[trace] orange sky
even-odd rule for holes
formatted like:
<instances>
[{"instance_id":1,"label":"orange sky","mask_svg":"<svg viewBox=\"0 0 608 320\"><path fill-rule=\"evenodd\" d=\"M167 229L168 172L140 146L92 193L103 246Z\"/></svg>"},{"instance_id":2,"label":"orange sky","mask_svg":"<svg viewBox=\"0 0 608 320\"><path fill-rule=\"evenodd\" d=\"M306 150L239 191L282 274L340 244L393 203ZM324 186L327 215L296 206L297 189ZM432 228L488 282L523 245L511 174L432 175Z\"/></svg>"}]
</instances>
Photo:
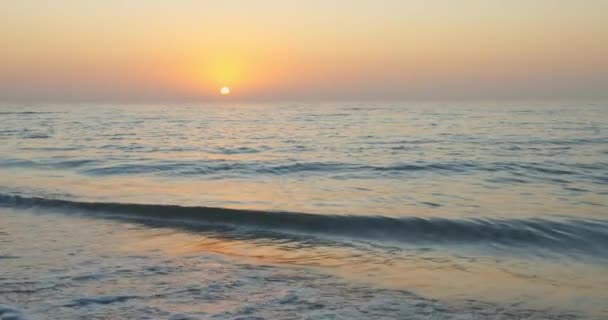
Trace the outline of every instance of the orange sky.
<instances>
[{"instance_id":1,"label":"orange sky","mask_svg":"<svg viewBox=\"0 0 608 320\"><path fill-rule=\"evenodd\" d=\"M0 55L0 101L171 101L220 99L218 89L225 85L232 88L231 99L254 100L415 99L470 98L555 98L606 97L608 78L608 0L573 1L559 0L512 1L492 0L387 0L281 1L259 0L197 1L193 0L57 1L20 0L0 3L0 39L3 45Z\"/></svg>"}]
</instances>

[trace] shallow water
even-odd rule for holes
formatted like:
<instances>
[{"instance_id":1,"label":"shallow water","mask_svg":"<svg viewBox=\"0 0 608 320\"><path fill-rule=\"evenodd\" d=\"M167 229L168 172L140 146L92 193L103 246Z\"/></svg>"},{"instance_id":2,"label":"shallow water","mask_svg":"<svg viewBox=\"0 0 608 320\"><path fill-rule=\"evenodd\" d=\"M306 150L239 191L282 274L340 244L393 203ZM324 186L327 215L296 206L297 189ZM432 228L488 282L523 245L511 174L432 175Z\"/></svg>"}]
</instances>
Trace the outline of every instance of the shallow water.
<instances>
[{"instance_id":1,"label":"shallow water","mask_svg":"<svg viewBox=\"0 0 608 320\"><path fill-rule=\"evenodd\" d=\"M237 317L296 318L528 319L602 319L608 312L608 217L608 108L600 104L520 104L502 105L360 104L345 103L316 105L92 106L0 106L0 305L0 319L12 309L34 318L233 318Z\"/></svg>"}]
</instances>

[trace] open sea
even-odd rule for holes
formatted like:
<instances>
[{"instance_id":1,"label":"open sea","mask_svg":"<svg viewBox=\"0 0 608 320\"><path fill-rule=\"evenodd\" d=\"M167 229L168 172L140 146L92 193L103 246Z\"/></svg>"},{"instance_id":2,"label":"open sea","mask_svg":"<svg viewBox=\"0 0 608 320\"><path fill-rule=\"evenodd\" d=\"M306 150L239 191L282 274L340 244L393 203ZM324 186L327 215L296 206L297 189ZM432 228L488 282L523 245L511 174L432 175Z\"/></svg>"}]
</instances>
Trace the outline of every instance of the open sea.
<instances>
[{"instance_id":1,"label":"open sea","mask_svg":"<svg viewBox=\"0 0 608 320\"><path fill-rule=\"evenodd\" d=\"M0 320L13 319L511 319L608 319L608 104L594 103L303 103L243 104L229 102L191 105L0 105Z\"/></svg>"}]
</instances>

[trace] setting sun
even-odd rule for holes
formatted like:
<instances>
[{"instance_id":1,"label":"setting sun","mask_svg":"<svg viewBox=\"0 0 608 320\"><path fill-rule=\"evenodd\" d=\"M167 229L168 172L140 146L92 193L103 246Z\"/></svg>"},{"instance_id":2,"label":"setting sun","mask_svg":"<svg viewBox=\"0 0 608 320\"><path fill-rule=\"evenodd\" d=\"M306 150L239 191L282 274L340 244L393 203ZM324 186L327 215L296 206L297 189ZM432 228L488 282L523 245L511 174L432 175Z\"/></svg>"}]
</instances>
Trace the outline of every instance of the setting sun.
<instances>
[{"instance_id":1,"label":"setting sun","mask_svg":"<svg viewBox=\"0 0 608 320\"><path fill-rule=\"evenodd\" d=\"M231 91L229 87L225 86L223 86L220 90L220 94L223 95L229 95Z\"/></svg>"}]
</instances>

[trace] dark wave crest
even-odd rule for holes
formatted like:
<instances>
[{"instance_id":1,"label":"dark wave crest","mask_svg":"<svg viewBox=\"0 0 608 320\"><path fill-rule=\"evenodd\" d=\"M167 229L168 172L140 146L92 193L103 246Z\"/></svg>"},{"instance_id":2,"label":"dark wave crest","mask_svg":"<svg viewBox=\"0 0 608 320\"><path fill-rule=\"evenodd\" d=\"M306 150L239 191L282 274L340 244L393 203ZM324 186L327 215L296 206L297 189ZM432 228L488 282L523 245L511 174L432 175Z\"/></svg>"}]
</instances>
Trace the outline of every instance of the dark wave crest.
<instances>
[{"instance_id":1,"label":"dark wave crest","mask_svg":"<svg viewBox=\"0 0 608 320\"><path fill-rule=\"evenodd\" d=\"M0 194L0 206L22 208L59 209L66 212L73 212L146 222L152 222L156 225L171 226L184 226L190 228L237 228L261 229L279 233L298 233L368 239L391 242L457 244L469 243L476 244L494 244L512 246L530 246L608 255L608 221L595 219L568 219L560 220L524 218L518 219L458 219L409 217L399 218L379 216L332 215L286 212L273 212L206 207L191 207L172 205L135 204L92 202L84 202Z\"/></svg>"}]
</instances>

